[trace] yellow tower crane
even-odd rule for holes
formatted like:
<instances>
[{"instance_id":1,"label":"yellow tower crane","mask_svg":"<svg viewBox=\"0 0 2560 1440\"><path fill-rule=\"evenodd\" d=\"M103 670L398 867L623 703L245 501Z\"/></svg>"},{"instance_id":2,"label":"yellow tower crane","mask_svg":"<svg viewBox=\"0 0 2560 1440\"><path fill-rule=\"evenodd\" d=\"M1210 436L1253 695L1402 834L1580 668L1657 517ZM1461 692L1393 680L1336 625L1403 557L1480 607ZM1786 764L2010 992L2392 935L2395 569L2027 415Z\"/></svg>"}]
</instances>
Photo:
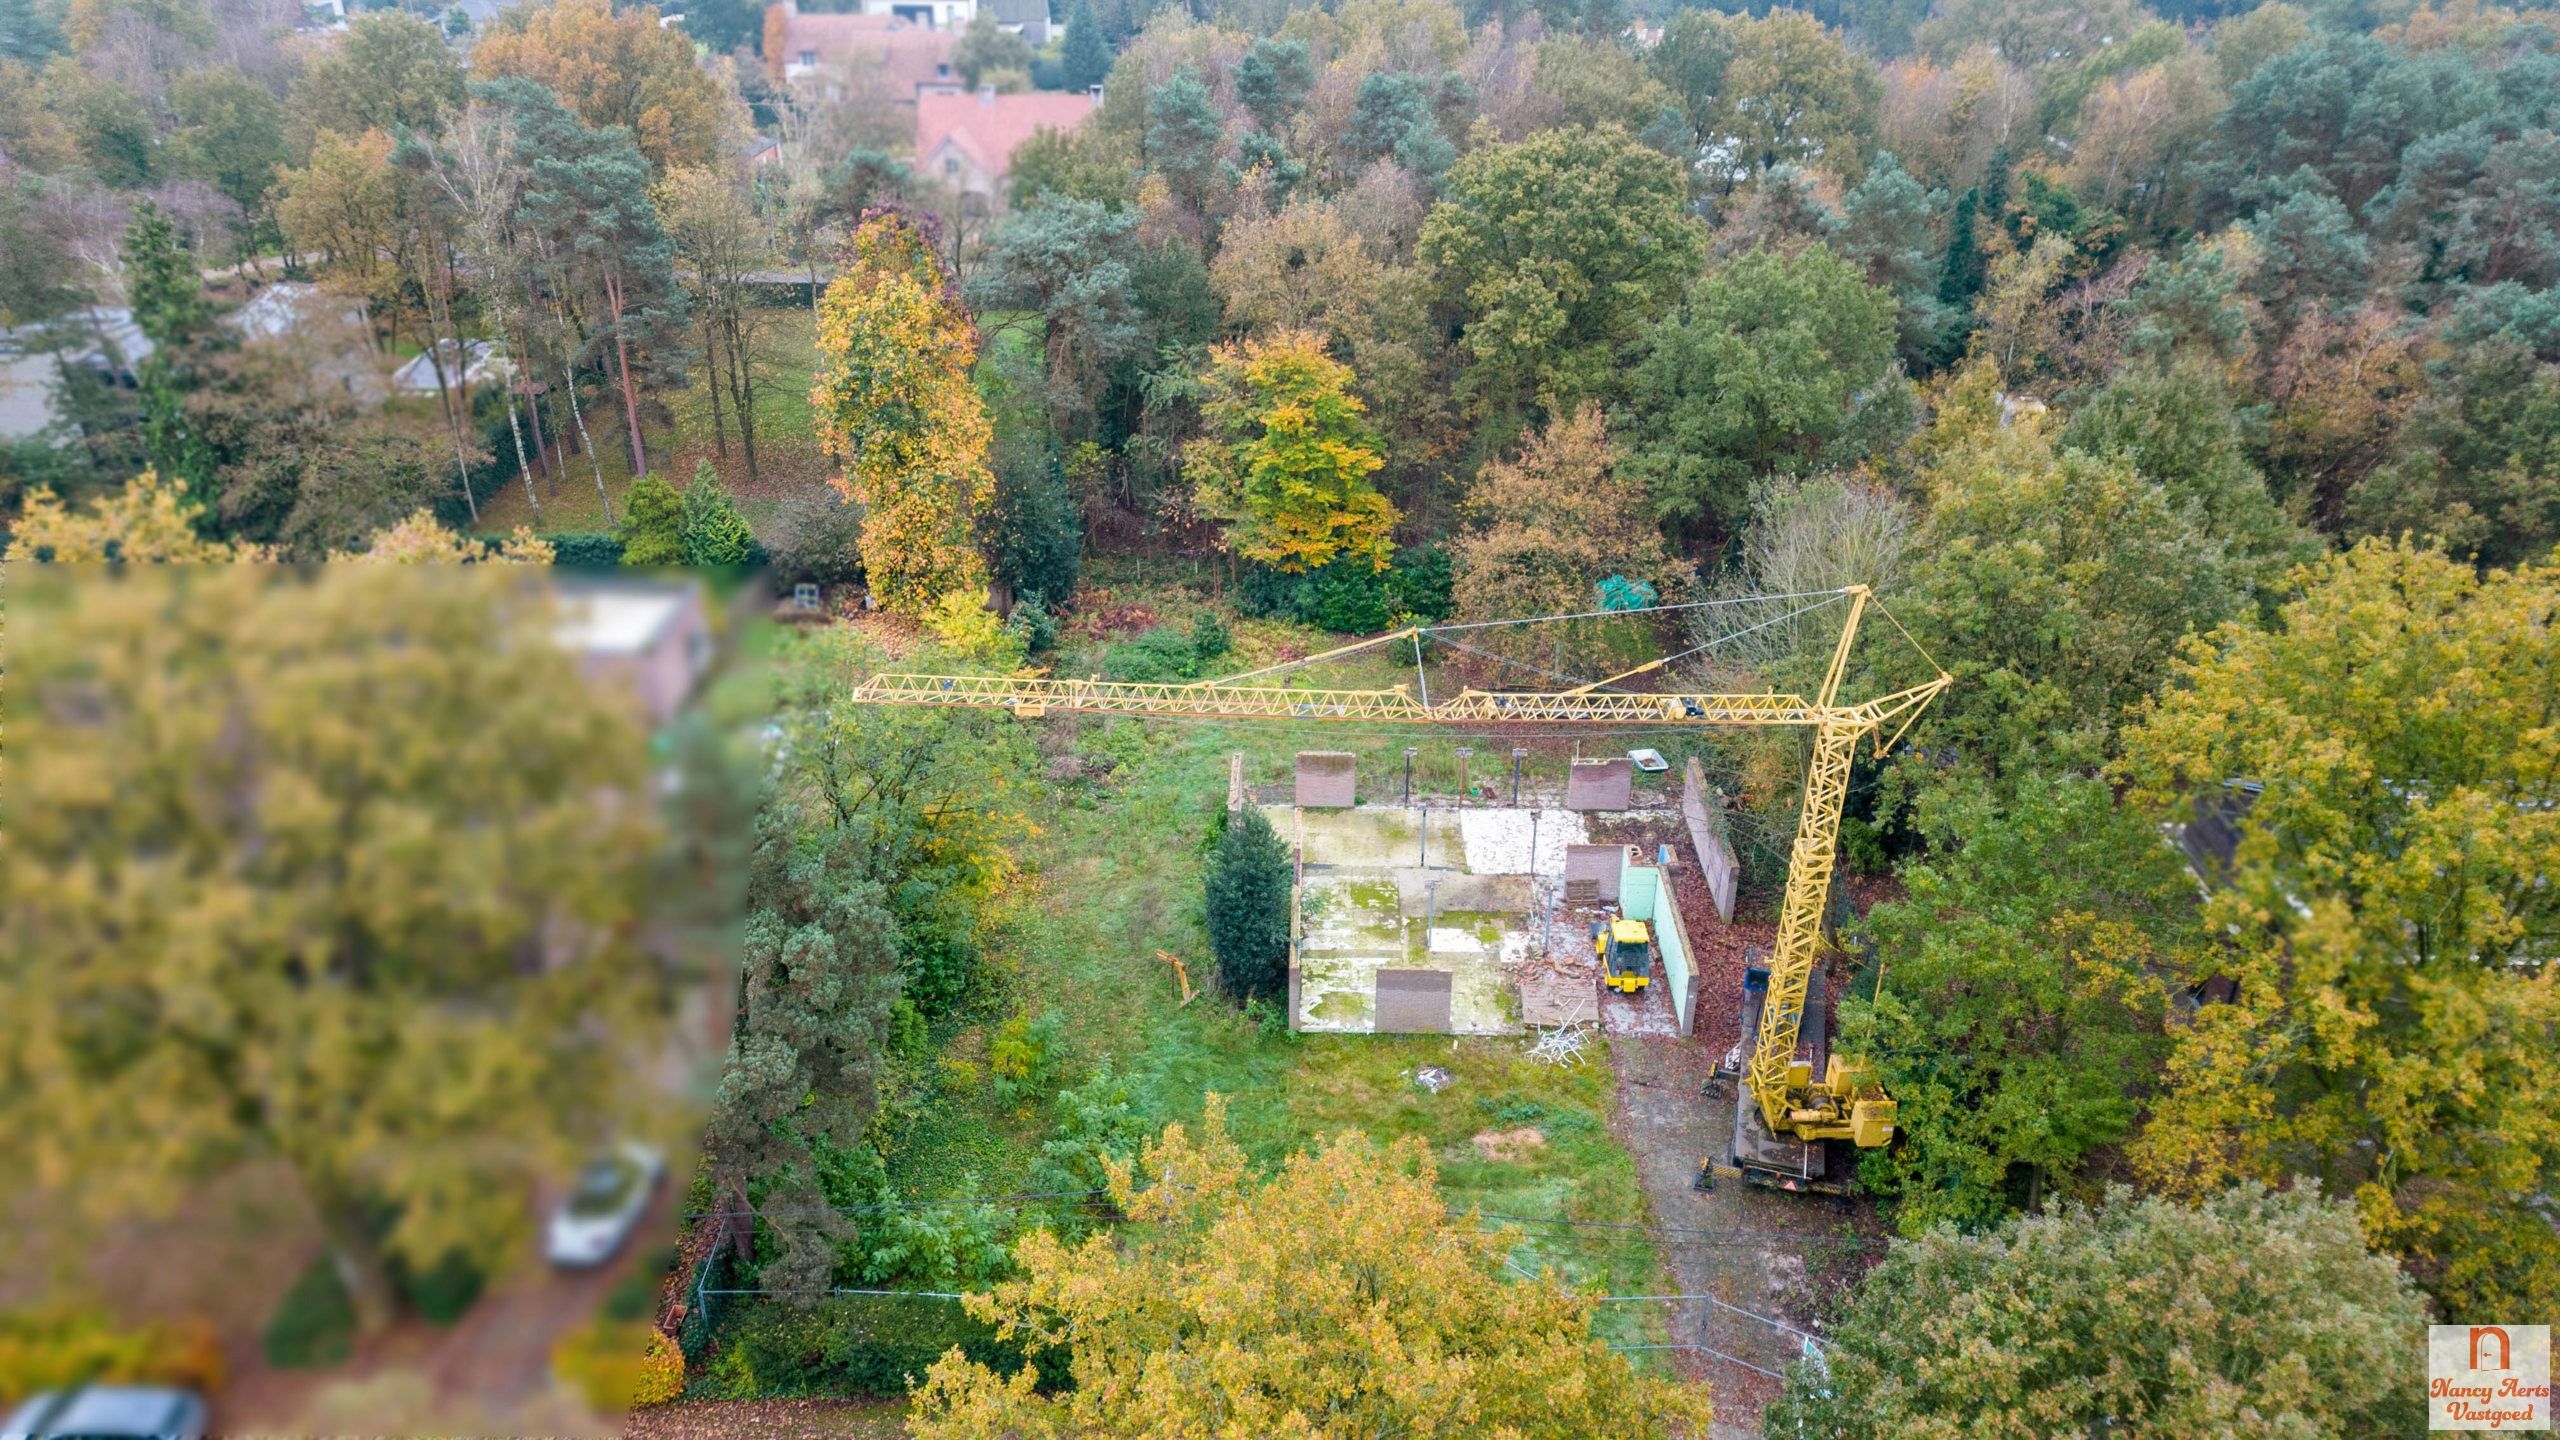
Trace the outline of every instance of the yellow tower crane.
<instances>
[{"instance_id":1,"label":"yellow tower crane","mask_svg":"<svg viewBox=\"0 0 2560 1440\"><path fill-rule=\"evenodd\" d=\"M1750 728L1798 726L1813 732L1807 784L1753 1044L1741 1077L1750 1105L1737 1107L1744 1129L1755 1119L1768 1137L1806 1148L1841 1139L1863 1148L1884 1145L1894 1132L1895 1104L1860 1063L1833 1055L1820 1077L1797 1055L1806 999L1821 945L1821 931L1855 746L1875 735L1877 756L1887 753L1927 704L1952 682L1948 674L1874 699L1842 704L1838 694L1871 592L1864 585L1821 594L1848 601L1847 614L1816 697L1782 693L1634 693L1607 687L1668 664L1658 660L1604 680L1561 691L1464 690L1435 702L1404 684L1385 689L1307 689L1267 683L1274 673L1408 640L1414 646L1418 676L1423 640L1450 642L1469 626L1414 626L1262 671L1186 684L996 675L876 674L856 685L846 698L863 704L1004 709L1029 719L1059 712L1165 718L1360 721L1470 727L1493 725Z\"/></svg>"}]
</instances>

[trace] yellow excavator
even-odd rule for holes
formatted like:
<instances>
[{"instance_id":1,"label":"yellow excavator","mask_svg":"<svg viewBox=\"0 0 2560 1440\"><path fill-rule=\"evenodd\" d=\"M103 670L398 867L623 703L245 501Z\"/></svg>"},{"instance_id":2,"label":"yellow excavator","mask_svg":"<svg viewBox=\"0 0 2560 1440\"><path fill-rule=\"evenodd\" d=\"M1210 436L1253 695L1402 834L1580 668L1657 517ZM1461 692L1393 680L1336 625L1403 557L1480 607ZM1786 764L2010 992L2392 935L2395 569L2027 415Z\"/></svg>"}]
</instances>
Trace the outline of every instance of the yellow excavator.
<instances>
[{"instance_id":1,"label":"yellow excavator","mask_svg":"<svg viewBox=\"0 0 2560 1440\"><path fill-rule=\"evenodd\" d=\"M1459 637L1475 626L1412 626L1263 670L1187 684L1009 675L874 674L844 697L859 704L1003 709L1025 718L1066 713L1205 719L1360 721L1478 729L1490 726L1599 727L1801 728L1812 732L1806 791L1791 855L1775 944L1764 966L1751 968L1741 1000L1745 1022L1730 1164L1708 1163L1706 1170L1787 1189L1843 1190L1846 1183L1825 1153L1837 1143L1868 1149L1889 1143L1897 1108L1863 1063L1838 1054L1804 1054L1805 1030L1853 756L1858 742L1873 736L1878 757L1888 752L1932 700L1953 682L1942 669L1929 681L1868 700L1845 703L1838 694L1871 595L1868 586L1765 599L1816 601L1783 620L1846 601L1846 615L1817 694L1637 692L1612 687L1668 664L1669 658L1563 691L1466 690L1432 701L1420 660L1425 640L1484 655ZM1273 681L1279 673L1407 641L1413 646L1418 684L1381 689L1302 688ZM1822 1050L1817 1004L1813 1051Z\"/></svg>"},{"instance_id":2,"label":"yellow excavator","mask_svg":"<svg viewBox=\"0 0 2560 1440\"><path fill-rule=\"evenodd\" d=\"M1616 917L1606 921L1595 922L1593 929L1595 955L1601 963L1603 984L1609 989L1630 994L1646 988L1650 980L1652 957L1651 933L1646 921Z\"/></svg>"}]
</instances>

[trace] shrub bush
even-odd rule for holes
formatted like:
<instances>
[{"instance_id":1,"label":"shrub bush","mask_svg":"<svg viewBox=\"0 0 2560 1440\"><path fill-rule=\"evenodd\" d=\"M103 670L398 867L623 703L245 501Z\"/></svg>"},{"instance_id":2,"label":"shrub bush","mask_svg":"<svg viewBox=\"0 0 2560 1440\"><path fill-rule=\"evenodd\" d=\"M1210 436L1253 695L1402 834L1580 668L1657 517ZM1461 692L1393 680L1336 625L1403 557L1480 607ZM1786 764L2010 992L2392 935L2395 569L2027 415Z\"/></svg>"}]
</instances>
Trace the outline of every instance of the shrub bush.
<instances>
[{"instance_id":1,"label":"shrub bush","mask_svg":"<svg viewBox=\"0 0 2560 1440\"><path fill-rule=\"evenodd\" d=\"M1065 1039L1066 1023L1063 1015L1052 1008L1035 1020L1019 1015L1002 1024L991 1041L988 1065L997 1082L997 1099L1008 1106L1053 1091Z\"/></svg>"},{"instance_id":2,"label":"shrub bush","mask_svg":"<svg viewBox=\"0 0 2560 1440\"><path fill-rule=\"evenodd\" d=\"M683 497L662 477L652 472L633 483L624 497L624 513L618 534L623 543L621 563L632 568L650 569L674 567L685 563L683 528L685 517Z\"/></svg>"},{"instance_id":3,"label":"shrub bush","mask_svg":"<svg viewBox=\"0 0 2560 1440\"><path fill-rule=\"evenodd\" d=\"M1020 597L1006 623L1007 632L1025 655L1042 653L1054 648L1059 637L1060 625L1043 595L1028 592Z\"/></svg>"},{"instance_id":4,"label":"shrub bush","mask_svg":"<svg viewBox=\"0 0 2560 1440\"><path fill-rule=\"evenodd\" d=\"M1108 679L1136 682L1167 682L1195 678L1201 659L1193 636L1171 625L1157 625L1133 639L1106 647L1100 667Z\"/></svg>"},{"instance_id":5,"label":"shrub bush","mask_svg":"<svg viewBox=\"0 0 2560 1440\"><path fill-rule=\"evenodd\" d=\"M639 1376L630 1401L636 1405L658 1404L674 1400L681 1392L685 1383L685 1364L681 1350L673 1339L652 1328L643 1352Z\"/></svg>"},{"instance_id":6,"label":"shrub bush","mask_svg":"<svg viewBox=\"0 0 2560 1440\"><path fill-rule=\"evenodd\" d=\"M1231 650L1232 638L1224 622L1213 612L1203 612L1194 621L1191 632L1195 672L1205 673Z\"/></svg>"},{"instance_id":7,"label":"shrub bush","mask_svg":"<svg viewBox=\"0 0 2560 1440\"><path fill-rule=\"evenodd\" d=\"M418 1272L395 1258L391 1265L393 1284L402 1297L420 1316L437 1325L448 1326L458 1321L482 1293L486 1279L480 1267L464 1254L457 1252L448 1254L436 1264Z\"/></svg>"},{"instance_id":8,"label":"shrub bush","mask_svg":"<svg viewBox=\"0 0 2560 1440\"><path fill-rule=\"evenodd\" d=\"M1103 1190L1107 1184L1106 1160L1128 1163L1158 1127L1140 1107L1132 1084L1117 1072L1107 1054L1080 1083L1057 1094L1057 1121L1033 1172L1035 1190L1065 1193Z\"/></svg>"},{"instance_id":9,"label":"shrub bush","mask_svg":"<svg viewBox=\"0 0 2560 1440\"><path fill-rule=\"evenodd\" d=\"M1259 809L1247 806L1237 821L1226 826L1213 852L1205 884L1206 921L1222 984L1238 1004L1257 997L1274 998L1286 992L1292 874L1289 853Z\"/></svg>"},{"instance_id":10,"label":"shrub bush","mask_svg":"<svg viewBox=\"0 0 2560 1440\"><path fill-rule=\"evenodd\" d=\"M830 1395L904 1396L938 1358L956 1345L971 1359L1008 1373L1021 1368L1025 1358L1019 1345L996 1340L991 1327L971 1319L958 1302L900 1297L839 1297L804 1312L769 1303L745 1312L734 1328L724 1328L722 1361L708 1378L724 1398Z\"/></svg>"},{"instance_id":11,"label":"shrub bush","mask_svg":"<svg viewBox=\"0 0 2560 1440\"><path fill-rule=\"evenodd\" d=\"M756 557L755 538L708 461L698 462L695 477L681 498L680 543L684 563L695 569L716 572L734 572L747 568Z\"/></svg>"},{"instance_id":12,"label":"shrub bush","mask_svg":"<svg viewBox=\"0 0 2560 1440\"><path fill-rule=\"evenodd\" d=\"M611 570L621 566L625 547L621 535L609 532L565 532L539 536L554 548L554 567L590 570Z\"/></svg>"},{"instance_id":13,"label":"shrub bush","mask_svg":"<svg viewBox=\"0 0 2560 1440\"><path fill-rule=\"evenodd\" d=\"M1374 633L1408 621L1435 622L1450 614L1454 571L1447 553L1435 545L1404 551L1386 570L1374 570L1360 561L1342 561L1295 575L1259 568L1248 572L1239 588L1239 602L1251 612L1345 633Z\"/></svg>"},{"instance_id":14,"label":"shrub bush","mask_svg":"<svg viewBox=\"0 0 2560 1440\"><path fill-rule=\"evenodd\" d=\"M331 1260L325 1255L315 1258L280 1301L261 1338L266 1362L278 1368L316 1368L340 1363L351 1354L356 1326L354 1305Z\"/></svg>"},{"instance_id":15,"label":"shrub bush","mask_svg":"<svg viewBox=\"0 0 2560 1440\"><path fill-rule=\"evenodd\" d=\"M977 965L971 919L965 914L924 914L901 926L902 953L901 964L906 982L906 998L912 999L919 1015L927 1020L952 1012L967 993Z\"/></svg>"},{"instance_id":16,"label":"shrub bush","mask_svg":"<svg viewBox=\"0 0 2560 1440\"><path fill-rule=\"evenodd\" d=\"M766 541L777 584L814 583L825 587L858 581L862 573L859 545L863 512L826 483L793 493L781 503L768 525Z\"/></svg>"},{"instance_id":17,"label":"shrub bush","mask_svg":"<svg viewBox=\"0 0 2560 1440\"><path fill-rule=\"evenodd\" d=\"M71 1310L27 1310L0 1313L0 1408L40 1391L57 1390L84 1382L174 1385L209 1393L219 1390L224 1375L220 1341L209 1324L194 1320L122 1329L94 1312Z\"/></svg>"},{"instance_id":18,"label":"shrub bush","mask_svg":"<svg viewBox=\"0 0 2560 1440\"><path fill-rule=\"evenodd\" d=\"M678 1327L677 1339L686 1363L698 1363L705 1357L713 1338L712 1313L705 1306L693 1304L696 1289L726 1289L730 1278L729 1246L717 1243L707 1250L685 1280L686 1312Z\"/></svg>"}]
</instances>

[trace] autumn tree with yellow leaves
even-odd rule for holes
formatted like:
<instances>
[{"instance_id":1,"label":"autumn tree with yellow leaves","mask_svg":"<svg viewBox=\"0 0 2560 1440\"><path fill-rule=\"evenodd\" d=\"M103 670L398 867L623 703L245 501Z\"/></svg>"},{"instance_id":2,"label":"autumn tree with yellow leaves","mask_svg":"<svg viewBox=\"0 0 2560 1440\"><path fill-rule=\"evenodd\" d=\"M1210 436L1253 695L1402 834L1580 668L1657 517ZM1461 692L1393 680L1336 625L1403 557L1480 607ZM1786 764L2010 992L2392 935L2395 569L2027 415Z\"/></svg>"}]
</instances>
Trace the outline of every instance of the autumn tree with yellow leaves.
<instances>
[{"instance_id":1,"label":"autumn tree with yellow leaves","mask_svg":"<svg viewBox=\"0 0 2560 1440\"><path fill-rule=\"evenodd\" d=\"M844 271L823 294L818 323L820 367L810 396L824 451L844 466L836 485L866 511L860 545L869 586L885 609L920 617L953 591L983 592L988 573L974 539L978 518L993 496L995 480L986 460L993 428L970 375L978 344L975 327L923 222L901 209L869 211L853 234Z\"/></svg>"},{"instance_id":2,"label":"autumn tree with yellow leaves","mask_svg":"<svg viewBox=\"0 0 2560 1440\"><path fill-rule=\"evenodd\" d=\"M2147 1183L2180 1195L2305 1172L2354 1201L2372 1242L2399 1254L2453 1316L2549 1314L2560 1304L2560 1235L2531 1199L2560 1188L2560 1044L2560 890L2560 635L2560 560L2482 574L2434 549L2372 541L2297 573L2300 591L2267 628L2237 621L2190 645L2169 689L2128 736L2123 768L2135 802L2173 819L2236 779L2258 783L2229 872L2206 905L2206 921L2229 936L2239 1004L2207 1007L2179 1034L2162 1097L2132 1158Z\"/></svg>"},{"instance_id":3,"label":"autumn tree with yellow leaves","mask_svg":"<svg viewBox=\"0 0 2560 1440\"><path fill-rule=\"evenodd\" d=\"M1184 451L1184 467L1200 511L1224 523L1231 552L1293 574L1313 570L1347 555L1382 569L1390 558L1397 511L1367 478L1383 465L1377 437L1364 417L1365 407L1351 392L1353 371L1325 353L1322 342L1311 333L1291 330L1263 339L1221 346L1214 352L1201 410L1209 435Z\"/></svg>"},{"instance_id":4,"label":"autumn tree with yellow leaves","mask_svg":"<svg viewBox=\"0 0 2560 1440\"><path fill-rule=\"evenodd\" d=\"M66 506L48 486L31 491L13 528L4 559L72 564L109 563L208 563L266 558L262 549L204 537L199 528L202 507L189 498L185 486L146 469L122 490L97 497L83 510Z\"/></svg>"},{"instance_id":5,"label":"autumn tree with yellow leaves","mask_svg":"<svg viewBox=\"0 0 2560 1440\"><path fill-rule=\"evenodd\" d=\"M1505 1262L1514 1238L1447 1212L1429 1150L1411 1137L1384 1148L1348 1132L1257 1182L1226 1131L1224 1102L1212 1094L1199 1130L1173 1125L1132 1164L1107 1161L1109 1195L1133 1224L1071 1247L1040 1230L1016 1248L1020 1277L967 1300L971 1313L1032 1352L1065 1351L1075 1386L1061 1395L1038 1394L1031 1365L1007 1377L953 1352L934 1366L918 1395L911 1428L923 1440L1034 1440L1093 1435L1616 1437L1704 1435L1711 1409L1705 1389L1637 1369L1591 1330L1596 1300L1545 1280L1521 1280Z\"/></svg>"},{"instance_id":6,"label":"autumn tree with yellow leaves","mask_svg":"<svg viewBox=\"0 0 2560 1440\"><path fill-rule=\"evenodd\" d=\"M418 1273L457 1253L486 1265L524 1241L525 1196L570 1169L584 1146L636 1119L632 1066L656 1052L657 980L633 940L656 838L641 717L550 638L557 616L539 579L512 565L329 564L309 568L221 564L98 571L13 565L10 580L9 840L0 850L0 1007L27 1020L0 1037L0 1116L20 1183L66 1227L164 1210L245 1166L306 1204L366 1327L393 1317L392 1259Z\"/></svg>"}]
</instances>

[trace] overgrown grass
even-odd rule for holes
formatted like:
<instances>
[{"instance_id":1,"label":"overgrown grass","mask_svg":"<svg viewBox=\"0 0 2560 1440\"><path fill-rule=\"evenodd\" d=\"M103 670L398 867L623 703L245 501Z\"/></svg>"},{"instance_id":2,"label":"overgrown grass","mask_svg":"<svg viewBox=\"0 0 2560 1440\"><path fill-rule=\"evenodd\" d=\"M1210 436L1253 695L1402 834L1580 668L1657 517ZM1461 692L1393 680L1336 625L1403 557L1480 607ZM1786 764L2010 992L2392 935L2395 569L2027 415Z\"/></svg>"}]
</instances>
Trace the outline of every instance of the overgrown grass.
<instances>
[{"instance_id":1,"label":"overgrown grass","mask_svg":"<svg viewBox=\"0 0 2560 1440\"><path fill-rule=\"evenodd\" d=\"M1608 1133L1615 1084L1604 1055L1567 1070L1532 1062L1518 1037L1290 1035L1239 1010L1216 990L1201 908L1203 841L1225 799L1229 752L1244 749L1254 778L1271 779L1294 749L1357 746L1372 774L1400 764L1404 733L1349 741L1329 728L1154 724L1087 721L1071 745L1122 762L1105 778L1064 783L1023 854L1031 873L997 908L989 923L989 991L944 1054L977 1057L1003 1017L1057 1012L1065 1021L1070 1079L1107 1060L1130 1084L1153 1123L1196 1120L1210 1092L1227 1096L1232 1133L1264 1165L1346 1130L1384 1141L1416 1136L1434 1153L1451 1207L1539 1219L1641 1224L1647 1212L1632 1158ZM892 1189L917 1198L958 1196L973 1176L980 1194L1028 1191L1048 1118L1040 1102L1000 1104L990 1086L949 1078L903 1122L884 1127ZM1620 1294L1654 1286L1659 1256L1641 1235L1597 1229L1525 1224L1515 1262L1532 1272L1549 1266L1570 1282ZM1634 1340L1660 1331L1650 1306L1608 1306L1602 1319L1612 1335ZM1199 994L1187 1007L1160 949L1184 957ZM1435 1095L1414 1081L1421 1066L1447 1069L1452 1083ZM1490 1155L1476 1141L1500 1131L1514 1137ZM1052 732L1047 749L1067 749L1068 736ZM945 1067L946 1076L972 1077L974 1066Z\"/></svg>"}]
</instances>

